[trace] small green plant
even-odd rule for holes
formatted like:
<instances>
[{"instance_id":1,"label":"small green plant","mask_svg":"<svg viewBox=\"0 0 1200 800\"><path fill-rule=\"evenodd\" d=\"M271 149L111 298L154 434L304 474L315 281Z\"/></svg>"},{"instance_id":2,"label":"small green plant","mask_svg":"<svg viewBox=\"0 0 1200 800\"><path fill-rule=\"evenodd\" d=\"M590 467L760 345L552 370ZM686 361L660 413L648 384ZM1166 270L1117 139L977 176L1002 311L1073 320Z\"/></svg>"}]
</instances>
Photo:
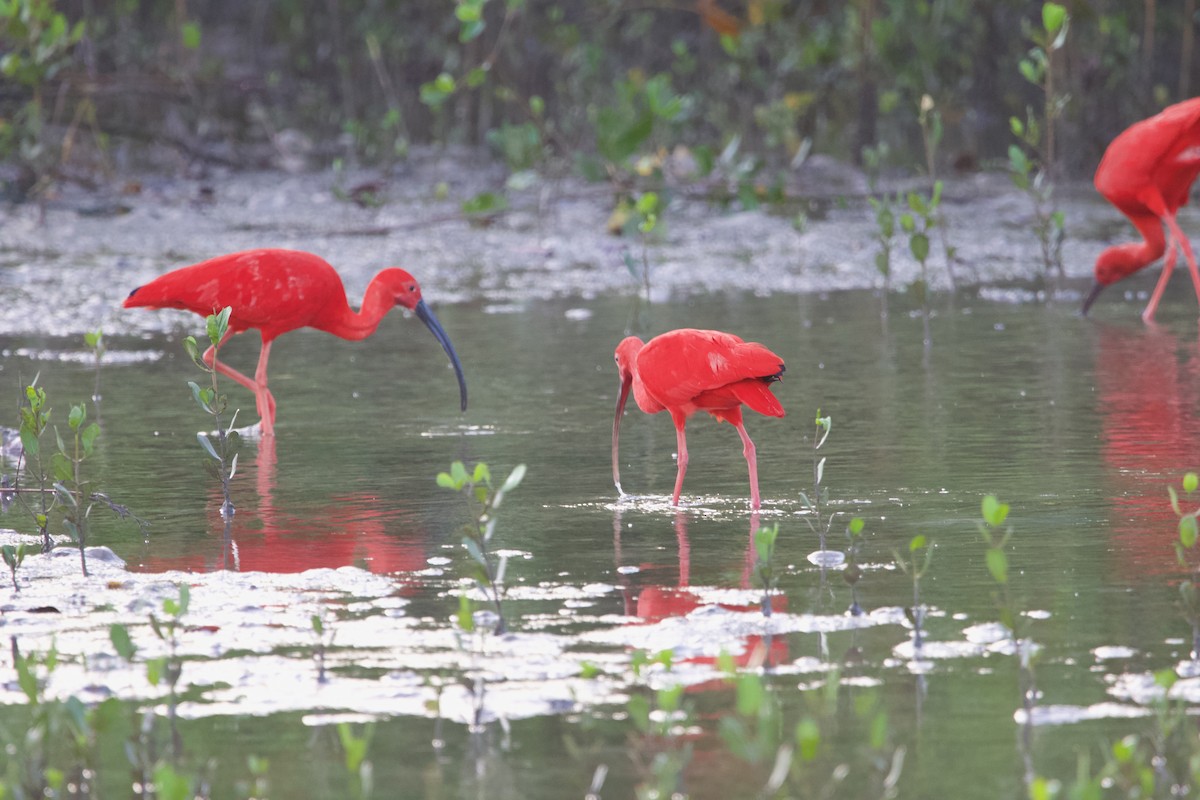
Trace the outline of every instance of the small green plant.
<instances>
[{"instance_id":1,"label":"small green plant","mask_svg":"<svg viewBox=\"0 0 1200 800\"><path fill-rule=\"evenodd\" d=\"M929 347L931 343L929 324L929 307L928 303L929 287L927 263L930 255L930 231L939 225L939 210L943 185L940 180L935 180L929 197L917 192L909 192L906 199L908 210L900 215L900 228L908 235L910 252L920 267L920 279L917 283L922 303L925 347Z\"/></svg>"},{"instance_id":2,"label":"small green plant","mask_svg":"<svg viewBox=\"0 0 1200 800\"><path fill-rule=\"evenodd\" d=\"M818 536L820 554L826 553L827 537L832 527L836 514L831 512L826 518L822 507L828 502L829 492L823 481L826 458L820 452L831 432L832 422L831 416L822 416L819 408L816 413L812 455L813 469L813 491L811 495L800 491L800 498L803 506L809 513L802 517L812 532Z\"/></svg>"},{"instance_id":3,"label":"small green plant","mask_svg":"<svg viewBox=\"0 0 1200 800\"><path fill-rule=\"evenodd\" d=\"M1 0L0 6L0 73L22 100L22 105L9 117L0 116L0 160L14 161L27 172L29 182L35 190L41 188L55 163L46 129L46 96L50 82L69 63L72 51L84 34L84 20L71 25L65 15L57 9L56 0Z\"/></svg>"},{"instance_id":4,"label":"small green plant","mask_svg":"<svg viewBox=\"0 0 1200 800\"><path fill-rule=\"evenodd\" d=\"M328 681L326 670L326 653L334 638L334 632L327 630L324 620L320 614L313 614L310 619L312 629L314 634L315 642L313 653L318 675L318 683L323 684Z\"/></svg>"},{"instance_id":5,"label":"small green plant","mask_svg":"<svg viewBox=\"0 0 1200 800\"><path fill-rule=\"evenodd\" d=\"M114 697L89 707L74 696L61 700L46 697L44 689L60 662L55 643L44 653L22 654L13 640L12 652L16 683L24 697L24 716L18 729L11 729L0 723L0 745L5 753L5 759L0 760L0 786L7 790L0 797L25 798L91 796L97 792L97 749L100 738L111 732L123 713L120 701Z\"/></svg>"},{"instance_id":6,"label":"small green plant","mask_svg":"<svg viewBox=\"0 0 1200 800\"><path fill-rule=\"evenodd\" d=\"M18 545L3 545L0 549L0 553L6 566L9 568L14 591L20 591L17 581L17 571L23 562L25 556L38 550L37 546L22 543Z\"/></svg>"},{"instance_id":7,"label":"small green plant","mask_svg":"<svg viewBox=\"0 0 1200 800\"><path fill-rule=\"evenodd\" d=\"M623 229L636 229L641 245L641 254L640 263L627 249L623 253L623 259L626 267L635 281L640 281L645 294L646 301L650 303L651 293L651 267L649 259L649 246L651 238L659 228L660 214L665 210L666 202L657 192L647 191L640 194L635 201L618 206L617 214L625 219Z\"/></svg>"},{"instance_id":8,"label":"small green plant","mask_svg":"<svg viewBox=\"0 0 1200 800\"><path fill-rule=\"evenodd\" d=\"M914 656L918 656L924 640L924 628L925 610L920 593L920 582L928 571L932 556L932 542L922 533L910 539L906 554L894 553L894 559L898 567L911 578L913 589L913 601L911 607L904 610L913 628L913 636Z\"/></svg>"},{"instance_id":9,"label":"small green plant","mask_svg":"<svg viewBox=\"0 0 1200 800\"><path fill-rule=\"evenodd\" d=\"M691 724L693 713L691 704L685 701L685 688L682 683L651 692L639 692L632 694L626 704L626 711L640 738L641 745L633 751L642 779L636 788L636 795L639 800L687 796L683 789L683 774L693 755L692 742L681 733ZM670 673L673 661L671 652L666 650L653 654L643 650L634 651L631 664L635 678L640 679L645 669L657 664Z\"/></svg>"},{"instance_id":10,"label":"small green plant","mask_svg":"<svg viewBox=\"0 0 1200 800\"><path fill-rule=\"evenodd\" d=\"M920 100L918 116L918 124L921 129L927 168L931 183L937 181L936 153L944 134L941 116L931 95L925 93Z\"/></svg>"},{"instance_id":11,"label":"small green plant","mask_svg":"<svg viewBox=\"0 0 1200 800\"><path fill-rule=\"evenodd\" d=\"M755 531L753 536L755 551L755 562L753 566L753 574L762 589L762 597L760 603L762 614L769 617L772 613L771 595L777 586L778 581L773 562L779 530L779 526L777 524L770 526L764 526Z\"/></svg>"},{"instance_id":12,"label":"small green plant","mask_svg":"<svg viewBox=\"0 0 1200 800\"><path fill-rule=\"evenodd\" d=\"M165 681L168 691L168 722L172 743L172 762L166 766L177 767L184 752L177 722L178 684L182 675L183 663L179 654L180 634L183 628L182 618L187 614L190 601L190 590L187 584L179 583L177 596L165 598L162 602L162 618L152 612L149 616L150 627L155 636L167 646L167 654L145 661L147 682L156 687ZM109 630L109 638L117 654L128 663L133 664L137 651L128 629L123 624L113 624ZM165 765L152 755L158 750L144 740L139 751L146 758L131 759L133 766L146 776L155 775ZM152 736L152 730L143 730L143 738Z\"/></svg>"},{"instance_id":13,"label":"small green plant","mask_svg":"<svg viewBox=\"0 0 1200 800\"><path fill-rule=\"evenodd\" d=\"M490 598L497 620L493 631L499 635L507 631L502 609L503 581L507 563L506 558L494 559L490 547L497 521L496 513L505 495L519 485L526 472L525 464L516 466L499 488L494 487L488 465L479 461L469 473L462 461L455 461L448 472L439 473L436 479L437 485L460 493L467 505L472 520L464 527L463 544L471 559L471 577L480 591ZM469 598L460 596L459 623L464 631L474 630L474 614Z\"/></svg>"},{"instance_id":14,"label":"small green plant","mask_svg":"<svg viewBox=\"0 0 1200 800\"><path fill-rule=\"evenodd\" d=\"M1050 289L1050 271L1055 269L1059 283L1065 278L1062 249L1066 234L1064 213L1053 206L1054 185L1049 176L1054 172L1056 121L1062 114L1069 99L1067 95L1058 93L1056 82L1055 53L1065 45L1070 19L1064 5L1048 1L1042 5L1042 27L1038 29L1027 26L1025 33L1034 45L1018 65L1023 78L1043 89L1044 103L1040 120L1031 108L1027 108L1025 119L1010 117L1010 127L1019 144L1010 145L1008 153L1008 169L1012 183L1029 197L1034 213L1034 231L1042 248L1043 280Z\"/></svg>"},{"instance_id":15,"label":"small green plant","mask_svg":"<svg viewBox=\"0 0 1200 800\"><path fill-rule=\"evenodd\" d=\"M17 467L13 494L33 519L38 534L42 539L42 551L48 553L53 545L49 532L49 515L56 505L58 497L51 487L42 456L41 438L49 426L51 410L48 406L45 390L37 386L35 381L25 388L24 399L20 409L19 437L22 445L22 455ZM20 482L22 473L32 478L33 486L23 493Z\"/></svg>"},{"instance_id":16,"label":"small green plant","mask_svg":"<svg viewBox=\"0 0 1200 800\"><path fill-rule=\"evenodd\" d=\"M369 722L362 726L361 732L356 731L348 722L342 722L337 725L338 737L343 749L345 768L355 784L357 797L364 798L371 796L373 789L373 764L367 757L375 729L374 722Z\"/></svg>"},{"instance_id":17,"label":"small green plant","mask_svg":"<svg viewBox=\"0 0 1200 800\"><path fill-rule=\"evenodd\" d=\"M101 365L106 349L102 330L98 329L95 331L87 332L84 337L85 345L93 352L94 370L94 383L92 399L98 421L100 417L101 389Z\"/></svg>"},{"instance_id":18,"label":"small green plant","mask_svg":"<svg viewBox=\"0 0 1200 800\"><path fill-rule=\"evenodd\" d=\"M94 454L95 443L101 431L97 422L87 423L86 405L79 404L71 407L68 417L69 439L64 440L60 432L55 428L58 451L52 456L51 463L53 474L56 479L53 487L64 514L63 524L79 550L83 575L88 576L86 553L91 514L96 505L106 507L120 519L131 518L144 529L146 522L132 514L127 507L113 502L106 494L94 490L92 481L83 476L83 463Z\"/></svg>"},{"instance_id":19,"label":"small green plant","mask_svg":"<svg viewBox=\"0 0 1200 800\"><path fill-rule=\"evenodd\" d=\"M1200 531L1200 525L1197 520L1200 509L1185 511L1181 506L1180 495L1173 486L1168 486L1168 492L1172 509L1178 518L1178 535L1175 547L1178 563L1190 572L1189 578L1182 581L1179 587L1181 612L1192 629L1192 641L1191 656L1193 660L1200 660L1200 592L1197 588L1197 577L1200 573L1200 564L1193 565L1192 558ZM1193 472L1184 474L1181 485L1185 497L1195 493L1200 485L1200 476Z\"/></svg>"},{"instance_id":20,"label":"small green plant","mask_svg":"<svg viewBox=\"0 0 1200 800\"><path fill-rule=\"evenodd\" d=\"M846 554L846 562L842 572L843 581L851 588L851 603L847 611L852 616L859 616L863 614L858 598L858 584L862 576L863 571L858 562L858 558L863 542L863 531L866 523L860 518L856 517L851 519L846 528L847 545Z\"/></svg>"},{"instance_id":21,"label":"small green plant","mask_svg":"<svg viewBox=\"0 0 1200 800\"><path fill-rule=\"evenodd\" d=\"M228 333L228 322L232 309L228 306L216 314L208 315L206 319L206 333L213 350L212 365L205 363L195 338L189 335L184 341L185 350L196 365L209 375L209 386L203 387L192 381L188 383L195 401L205 413L212 417L216 432L216 445L208 435L202 432L196 437L210 459L205 462L206 468L213 477L221 481L224 500L219 511L227 523L232 520L234 509L231 497L230 483L236 473L240 436L234 428L238 411L233 412L226 427L222 425L222 416L228 405L227 397L219 392L217 380L217 363L220 345Z\"/></svg>"}]
</instances>

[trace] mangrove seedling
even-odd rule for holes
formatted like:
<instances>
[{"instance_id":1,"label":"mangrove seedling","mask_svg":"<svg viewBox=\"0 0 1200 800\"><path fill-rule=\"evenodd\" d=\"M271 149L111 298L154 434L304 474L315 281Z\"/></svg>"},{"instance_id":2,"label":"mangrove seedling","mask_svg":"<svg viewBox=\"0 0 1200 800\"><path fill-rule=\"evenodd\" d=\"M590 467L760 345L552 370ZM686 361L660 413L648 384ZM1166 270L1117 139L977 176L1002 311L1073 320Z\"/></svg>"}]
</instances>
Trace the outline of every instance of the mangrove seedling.
<instances>
[{"instance_id":1,"label":"mangrove seedling","mask_svg":"<svg viewBox=\"0 0 1200 800\"><path fill-rule=\"evenodd\" d=\"M17 571L23 562L26 555L37 551L37 546L23 543L18 545L3 545L0 550L5 565L9 568L14 591L19 592L20 589L17 582Z\"/></svg>"},{"instance_id":2,"label":"mangrove seedling","mask_svg":"<svg viewBox=\"0 0 1200 800\"><path fill-rule=\"evenodd\" d=\"M828 535L831 529L836 513L830 512L826 518L822 507L828 502L829 492L823 481L826 457L820 454L821 449L830 435L832 423L831 416L822 416L819 408L816 413L812 455L813 469L813 493L809 495L801 491L800 496L803 507L809 512L803 519L813 533L817 535L819 543L819 550L807 556L809 561L823 568L837 566L844 560L843 554L837 551L830 551L826 549Z\"/></svg>"},{"instance_id":3,"label":"mangrove seedling","mask_svg":"<svg viewBox=\"0 0 1200 800\"><path fill-rule=\"evenodd\" d=\"M64 511L64 526L79 549L83 576L88 576L86 550L91 512L97 504L106 507L120 519L131 518L144 529L146 522L132 514L127 507L113 502L106 494L93 490L91 481L83 479L83 462L93 455L96 440L101 431L97 423L87 423L86 407L82 403L71 407L68 419L70 439L65 442L59 430L55 429L58 451L52 456L51 465L56 481L52 487Z\"/></svg>"},{"instance_id":4,"label":"mangrove seedling","mask_svg":"<svg viewBox=\"0 0 1200 800\"><path fill-rule=\"evenodd\" d=\"M497 522L496 513L505 495L519 485L526 472L525 464L517 465L499 488L494 487L488 465L482 462L477 463L469 474L462 461L455 461L448 472L439 473L436 479L437 485L460 493L468 507L471 520L463 529L463 545L470 557L471 570L470 575L479 590L490 599L497 619L494 629L495 634L506 633L506 625L501 606L503 583L507 562L506 558L495 559L489 550ZM469 601L460 600L459 619L465 630L473 630L473 614Z\"/></svg>"},{"instance_id":5,"label":"mangrove seedling","mask_svg":"<svg viewBox=\"0 0 1200 800\"><path fill-rule=\"evenodd\" d=\"M900 226L909 238L910 252L920 267L920 278L918 283L922 304L924 343L927 349L931 344L928 297L929 289L927 262L930 254L930 243L929 232L938 226L941 197L943 185L940 180L934 182L929 197L917 192L908 192L907 203L909 210L900 215Z\"/></svg>"},{"instance_id":6,"label":"mangrove seedling","mask_svg":"<svg viewBox=\"0 0 1200 800\"><path fill-rule=\"evenodd\" d=\"M216 445L205 432L198 433L196 437L210 459L204 463L206 468L213 477L221 481L223 497L220 513L229 525L235 510L231 500L230 483L236 473L240 436L234 428L237 412L232 413L227 426L222 426L222 416L228 404L227 397L219 393L217 381L219 348L227 334L232 307L225 307L221 312L206 316L206 334L213 348L212 365L205 363L195 338L189 335L184 341L185 350L196 365L209 375L209 386L201 388L196 382L188 381L193 397L202 410L211 417L215 426Z\"/></svg>"},{"instance_id":7,"label":"mangrove seedling","mask_svg":"<svg viewBox=\"0 0 1200 800\"><path fill-rule=\"evenodd\" d=\"M85 333L84 339L86 346L93 352L94 368L94 383L92 399L98 421L100 417L101 387L100 381L102 360L106 350L102 330L97 330Z\"/></svg>"},{"instance_id":8,"label":"mangrove seedling","mask_svg":"<svg viewBox=\"0 0 1200 800\"><path fill-rule=\"evenodd\" d=\"M25 388L24 400L20 408L19 435L22 451L16 470L12 494L30 515L34 522L37 533L42 539L42 551L48 553L53 547L49 532L49 516L57 503L57 496L51 487L42 457L41 438L49 425L51 410L46 404L46 391L36 385L36 376L34 382ZM34 485L27 491L22 491L21 482L22 473L30 478Z\"/></svg>"},{"instance_id":9,"label":"mangrove seedling","mask_svg":"<svg viewBox=\"0 0 1200 800\"><path fill-rule=\"evenodd\" d=\"M1026 26L1026 35L1034 45L1019 63L1019 69L1025 80L1042 88L1044 99L1041 119L1028 107L1024 121L1015 115L1009 119L1011 131L1020 143L1009 146L1008 170L1013 184L1028 196L1033 207L1035 232L1040 242L1043 264L1043 279L1048 289L1052 289L1049 278L1051 269L1056 271L1059 284L1065 279L1062 250L1065 234L1065 218L1063 212L1053 207L1053 184L1049 176L1054 172L1056 120L1062 115L1069 98L1058 91L1055 53L1064 47L1070 19L1065 7L1056 2L1045 2L1042 7L1041 27Z\"/></svg>"},{"instance_id":10,"label":"mangrove seedling","mask_svg":"<svg viewBox=\"0 0 1200 800\"><path fill-rule=\"evenodd\" d=\"M338 737L342 747L345 767L357 789L356 796L362 798L371 796L373 789L373 764L367 757L375 729L374 722L368 722L361 727L361 732L356 731L349 722L342 722L337 725Z\"/></svg>"},{"instance_id":11,"label":"mangrove seedling","mask_svg":"<svg viewBox=\"0 0 1200 800\"><path fill-rule=\"evenodd\" d=\"M906 554L894 553L894 559L898 567L911 578L913 587L913 602L911 607L905 609L905 613L913 627L913 636L914 656L918 656L923 643L923 624L925 616L925 609L920 598L920 581L928 570L932 555L932 544L925 535L918 535L910 539Z\"/></svg>"},{"instance_id":12,"label":"mangrove seedling","mask_svg":"<svg viewBox=\"0 0 1200 800\"><path fill-rule=\"evenodd\" d=\"M847 545L846 555L847 559L842 574L843 579L851 589L851 603L847 612L852 616L861 616L863 612L858 600L858 583L862 575L862 569L858 562L858 558L863 540L864 521L860 518L856 517L851 519L846 529Z\"/></svg>"},{"instance_id":13,"label":"mangrove seedling","mask_svg":"<svg viewBox=\"0 0 1200 800\"><path fill-rule=\"evenodd\" d=\"M760 603L762 614L768 617L772 614L771 596L778 582L773 563L779 526L777 524L770 526L764 526L755 531L753 535L755 554L755 562L753 568L753 573L762 590L762 595Z\"/></svg>"},{"instance_id":14,"label":"mangrove seedling","mask_svg":"<svg viewBox=\"0 0 1200 800\"><path fill-rule=\"evenodd\" d=\"M1200 592L1197 588L1197 577L1200 573L1200 564L1193 564L1191 559L1200 531L1200 525L1197 520L1200 509L1185 511L1181 506L1179 494L1173 486L1168 486L1168 492L1172 509L1178 518L1178 534L1175 546L1178 563L1190 572L1189 578L1181 582L1179 587L1181 612L1192 628L1192 641L1191 656L1193 660L1200 659ZM1196 492L1200 482L1200 476L1193 472L1189 472L1182 478L1182 489L1186 497Z\"/></svg>"},{"instance_id":15,"label":"mangrove seedling","mask_svg":"<svg viewBox=\"0 0 1200 800\"><path fill-rule=\"evenodd\" d=\"M988 548L985 555L986 568L999 590L994 595L1001 623L1008 631L1018 668L1018 676L1024 720L1021 730L1020 748L1024 763L1024 778L1027 786L1032 786L1036 778L1032 760L1033 755L1032 744L1033 712L1037 697L1036 678L1033 668L1034 647L1030 640L1022 636L1021 613L1012 596L1009 574L1008 556L1005 547L1012 535L1012 527L1006 523L1010 505L1001 502L993 495L986 495L981 502L981 519L975 524Z\"/></svg>"}]
</instances>

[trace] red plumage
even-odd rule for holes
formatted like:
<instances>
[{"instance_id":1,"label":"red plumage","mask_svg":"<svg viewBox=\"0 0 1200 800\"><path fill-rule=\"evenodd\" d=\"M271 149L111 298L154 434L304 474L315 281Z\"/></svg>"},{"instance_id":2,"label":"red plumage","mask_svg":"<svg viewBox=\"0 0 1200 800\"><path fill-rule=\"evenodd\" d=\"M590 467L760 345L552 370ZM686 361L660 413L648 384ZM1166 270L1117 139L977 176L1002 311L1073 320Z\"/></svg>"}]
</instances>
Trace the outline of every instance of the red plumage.
<instances>
[{"instance_id":1,"label":"red plumage","mask_svg":"<svg viewBox=\"0 0 1200 800\"><path fill-rule=\"evenodd\" d=\"M745 342L732 334L711 330L681 329L662 334L646 343L635 337L628 337L619 344L615 353L621 384L613 431L613 464L614 482L620 492L618 449L619 425L624 405L631 390L640 409L651 414L666 410L670 413L677 431L678 467L673 503L678 503L688 459L684 431L687 417L700 410L735 425L742 439L750 475L752 506L757 509L760 504L757 482L756 452L742 421L742 405L764 415L782 417L786 413L770 389L771 383L780 379L785 369L783 359L761 344Z\"/></svg>"},{"instance_id":2,"label":"red plumage","mask_svg":"<svg viewBox=\"0 0 1200 800\"><path fill-rule=\"evenodd\" d=\"M1102 252L1095 265L1095 284L1082 305L1085 314L1102 289L1139 271L1167 253L1162 273L1143 315L1145 322L1151 321L1175 265L1177 247L1182 249L1200 301L1200 276L1189 241L1176 224L1177 210L1187 203L1189 191L1200 172L1200 97L1169 106L1156 115L1131 125L1110 143L1097 169L1094 181L1096 189L1128 218L1142 235L1143 241L1113 246ZM1170 235L1168 240L1163 231L1164 223Z\"/></svg>"},{"instance_id":3,"label":"red plumage","mask_svg":"<svg viewBox=\"0 0 1200 800\"><path fill-rule=\"evenodd\" d=\"M280 249L259 249L224 255L172 271L132 291L123 306L190 310L204 317L230 307L228 337L250 329L260 330L263 344L253 380L215 358L215 347L204 354L204 361L255 393L263 435L272 435L276 403L267 385L267 365L272 341L280 335L302 327L312 327L346 339L361 340L374 333L384 316L398 304L413 311L427 326L449 356L459 383L462 410L466 410L467 394L461 364L440 323L422 299L420 287L411 274L395 267L380 271L368 285L359 312L349 306L342 281L332 266L314 254Z\"/></svg>"}]
</instances>

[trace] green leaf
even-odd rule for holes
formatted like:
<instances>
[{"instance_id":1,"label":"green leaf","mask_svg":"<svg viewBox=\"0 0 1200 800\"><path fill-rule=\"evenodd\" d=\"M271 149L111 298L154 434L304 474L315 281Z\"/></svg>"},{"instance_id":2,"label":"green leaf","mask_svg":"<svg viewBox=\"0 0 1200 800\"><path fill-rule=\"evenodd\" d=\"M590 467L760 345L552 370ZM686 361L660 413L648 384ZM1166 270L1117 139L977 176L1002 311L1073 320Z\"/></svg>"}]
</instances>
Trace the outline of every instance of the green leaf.
<instances>
[{"instance_id":1,"label":"green leaf","mask_svg":"<svg viewBox=\"0 0 1200 800\"><path fill-rule=\"evenodd\" d=\"M1010 506L1007 504L1000 503L994 495L988 495L983 498L981 505L981 509L983 518L987 523L993 527L998 527L1003 524L1009 512Z\"/></svg>"},{"instance_id":2,"label":"green leaf","mask_svg":"<svg viewBox=\"0 0 1200 800\"><path fill-rule=\"evenodd\" d=\"M930 244L928 236L924 233L920 232L916 232L911 235L910 240L910 249L915 259L919 262L925 262L929 256Z\"/></svg>"},{"instance_id":3,"label":"green leaf","mask_svg":"<svg viewBox=\"0 0 1200 800\"><path fill-rule=\"evenodd\" d=\"M738 713L744 716L756 716L764 702L766 694L762 680L757 674L747 673L739 676L736 685L736 706Z\"/></svg>"},{"instance_id":4,"label":"green leaf","mask_svg":"<svg viewBox=\"0 0 1200 800\"><path fill-rule=\"evenodd\" d=\"M473 560L482 566L487 567L487 562L483 554L478 543L471 539L463 539L463 545Z\"/></svg>"},{"instance_id":5,"label":"green leaf","mask_svg":"<svg viewBox=\"0 0 1200 800\"><path fill-rule=\"evenodd\" d=\"M159 763L154 772L154 779L155 797L159 800L189 800L193 795L191 781L189 777L179 774L170 763L164 761Z\"/></svg>"},{"instance_id":6,"label":"green leaf","mask_svg":"<svg viewBox=\"0 0 1200 800\"><path fill-rule=\"evenodd\" d=\"M909 552L914 553L927 546L927 537L924 535L917 535L912 538L909 543Z\"/></svg>"},{"instance_id":7,"label":"green leaf","mask_svg":"<svg viewBox=\"0 0 1200 800\"><path fill-rule=\"evenodd\" d=\"M1002 585L1007 583L1008 560L1004 550L997 548L989 548L986 552L986 562L989 572L996 583Z\"/></svg>"},{"instance_id":8,"label":"green leaf","mask_svg":"<svg viewBox=\"0 0 1200 800\"><path fill-rule=\"evenodd\" d=\"M1168 486L1169 501L1174 513L1178 516L1183 515L1180 507L1177 493L1173 486Z\"/></svg>"},{"instance_id":9,"label":"green leaf","mask_svg":"<svg viewBox=\"0 0 1200 800\"><path fill-rule=\"evenodd\" d=\"M527 470L526 465L522 463L517 465L510 473L501 487L500 492L507 493L516 488L522 482Z\"/></svg>"},{"instance_id":10,"label":"green leaf","mask_svg":"<svg viewBox=\"0 0 1200 800\"><path fill-rule=\"evenodd\" d=\"M490 482L490 471L488 465L484 462L478 462L475 466L472 476L471 482L477 484Z\"/></svg>"},{"instance_id":11,"label":"green leaf","mask_svg":"<svg viewBox=\"0 0 1200 800\"><path fill-rule=\"evenodd\" d=\"M197 341L192 335L185 338L183 344L184 348L192 361L201 364Z\"/></svg>"},{"instance_id":12,"label":"green leaf","mask_svg":"<svg viewBox=\"0 0 1200 800\"><path fill-rule=\"evenodd\" d=\"M469 480L469 476L462 461L455 461L451 463L450 474L456 484L463 487Z\"/></svg>"},{"instance_id":13,"label":"green leaf","mask_svg":"<svg viewBox=\"0 0 1200 800\"><path fill-rule=\"evenodd\" d=\"M85 454L91 454L95 440L101 432L100 426L93 422L85 428L81 436L81 441Z\"/></svg>"},{"instance_id":14,"label":"green leaf","mask_svg":"<svg viewBox=\"0 0 1200 800\"><path fill-rule=\"evenodd\" d=\"M52 473L55 479L61 482L68 482L73 480L73 463L63 452L53 454L51 461Z\"/></svg>"},{"instance_id":15,"label":"green leaf","mask_svg":"<svg viewBox=\"0 0 1200 800\"><path fill-rule=\"evenodd\" d=\"M185 48L191 50L195 50L199 48L201 43L201 29L199 23L188 21L181 26L181 39Z\"/></svg>"},{"instance_id":16,"label":"green leaf","mask_svg":"<svg viewBox=\"0 0 1200 800\"><path fill-rule=\"evenodd\" d=\"M855 517L850 520L848 528L852 535L857 535L861 533L865 526L865 522L861 518Z\"/></svg>"},{"instance_id":17,"label":"green leaf","mask_svg":"<svg viewBox=\"0 0 1200 800\"><path fill-rule=\"evenodd\" d=\"M795 736L798 749L803 760L810 761L814 759L817 753L821 739L820 730L815 720L810 717L806 717L797 724Z\"/></svg>"},{"instance_id":18,"label":"green leaf","mask_svg":"<svg viewBox=\"0 0 1200 800\"><path fill-rule=\"evenodd\" d=\"M111 641L118 655L127 662L132 660L136 652L136 648L132 641L127 626L117 623L115 623L110 626L109 632Z\"/></svg>"},{"instance_id":19,"label":"green leaf","mask_svg":"<svg viewBox=\"0 0 1200 800\"><path fill-rule=\"evenodd\" d=\"M1067 14L1066 8L1062 5L1052 2L1047 2L1043 4L1042 13L1043 26L1046 32L1052 36L1057 33L1064 24L1066 20Z\"/></svg>"},{"instance_id":20,"label":"green leaf","mask_svg":"<svg viewBox=\"0 0 1200 800\"><path fill-rule=\"evenodd\" d=\"M1192 548L1195 544L1197 540L1198 532L1197 518L1195 514L1188 514L1181 517L1179 523L1179 536L1181 544L1186 548Z\"/></svg>"},{"instance_id":21,"label":"green leaf","mask_svg":"<svg viewBox=\"0 0 1200 800\"><path fill-rule=\"evenodd\" d=\"M203 432L197 432L197 440L212 459L219 462L221 459L208 435Z\"/></svg>"},{"instance_id":22,"label":"green leaf","mask_svg":"<svg viewBox=\"0 0 1200 800\"><path fill-rule=\"evenodd\" d=\"M473 40L477 38L481 35L485 28L485 24L481 19L463 23L460 30L459 40L462 44Z\"/></svg>"},{"instance_id":23,"label":"green leaf","mask_svg":"<svg viewBox=\"0 0 1200 800\"><path fill-rule=\"evenodd\" d=\"M455 10L455 15L460 22L467 22L476 21L482 18L482 3L476 2L471 2L459 2Z\"/></svg>"},{"instance_id":24,"label":"green leaf","mask_svg":"<svg viewBox=\"0 0 1200 800\"><path fill-rule=\"evenodd\" d=\"M175 615L177 619L187 613L190 602L190 589L187 584L182 583L178 585L179 593L178 611Z\"/></svg>"},{"instance_id":25,"label":"green leaf","mask_svg":"<svg viewBox=\"0 0 1200 800\"><path fill-rule=\"evenodd\" d=\"M453 479L449 473L443 472L439 472L436 478L436 482L439 487L454 490L459 490L463 487Z\"/></svg>"},{"instance_id":26,"label":"green leaf","mask_svg":"<svg viewBox=\"0 0 1200 800\"><path fill-rule=\"evenodd\" d=\"M146 672L148 682L153 686L157 686L160 682L165 672L166 664L166 659L162 657L158 658L152 659L146 661Z\"/></svg>"},{"instance_id":27,"label":"green leaf","mask_svg":"<svg viewBox=\"0 0 1200 800\"><path fill-rule=\"evenodd\" d=\"M86 411L82 405L72 405L68 418L69 427L73 430L77 430L86 418Z\"/></svg>"},{"instance_id":28,"label":"green leaf","mask_svg":"<svg viewBox=\"0 0 1200 800\"><path fill-rule=\"evenodd\" d=\"M459 596L459 608L456 617L457 624L462 631L469 633L475 631L475 626L473 608L473 604L468 595L464 594Z\"/></svg>"},{"instance_id":29,"label":"green leaf","mask_svg":"<svg viewBox=\"0 0 1200 800\"><path fill-rule=\"evenodd\" d=\"M468 199L461 204L461 209L464 214L485 214L494 213L505 210L508 206L508 201L504 196L490 191L484 191Z\"/></svg>"},{"instance_id":30,"label":"green leaf","mask_svg":"<svg viewBox=\"0 0 1200 800\"><path fill-rule=\"evenodd\" d=\"M1185 474L1183 481L1183 489L1189 494L1195 491L1200 483L1200 476L1193 472Z\"/></svg>"},{"instance_id":31,"label":"green leaf","mask_svg":"<svg viewBox=\"0 0 1200 800\"><path fill-rule=\"evenodd\" d=\"M488 69L482 66L471 69L467 74L465 78L465 82L468 88L477 88L485 83L488 73Z\"/></svg>"}]
</instances>

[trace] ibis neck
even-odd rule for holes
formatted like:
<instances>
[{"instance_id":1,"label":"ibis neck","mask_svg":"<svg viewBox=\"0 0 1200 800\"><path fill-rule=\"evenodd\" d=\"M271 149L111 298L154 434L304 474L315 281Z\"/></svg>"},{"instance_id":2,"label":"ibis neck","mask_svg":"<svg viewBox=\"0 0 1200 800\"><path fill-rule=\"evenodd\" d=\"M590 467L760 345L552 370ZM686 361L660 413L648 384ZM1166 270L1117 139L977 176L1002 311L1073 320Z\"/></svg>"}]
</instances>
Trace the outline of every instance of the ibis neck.
<instances>
[{"instance_id":1,"label":"ibis neck","mask_svg":"<svg viewBox=\"0 0 1200 800\"><path fill-rule=\"evenodd\" d=\"M390 295L382 285L374 281L367 287L361 308L357 311L353 310L344 299L332 319L319 327L341 338L352 340L362 340L372 335L377 329L382 320L395 304Z\"/></svg>"}]
</instances>

